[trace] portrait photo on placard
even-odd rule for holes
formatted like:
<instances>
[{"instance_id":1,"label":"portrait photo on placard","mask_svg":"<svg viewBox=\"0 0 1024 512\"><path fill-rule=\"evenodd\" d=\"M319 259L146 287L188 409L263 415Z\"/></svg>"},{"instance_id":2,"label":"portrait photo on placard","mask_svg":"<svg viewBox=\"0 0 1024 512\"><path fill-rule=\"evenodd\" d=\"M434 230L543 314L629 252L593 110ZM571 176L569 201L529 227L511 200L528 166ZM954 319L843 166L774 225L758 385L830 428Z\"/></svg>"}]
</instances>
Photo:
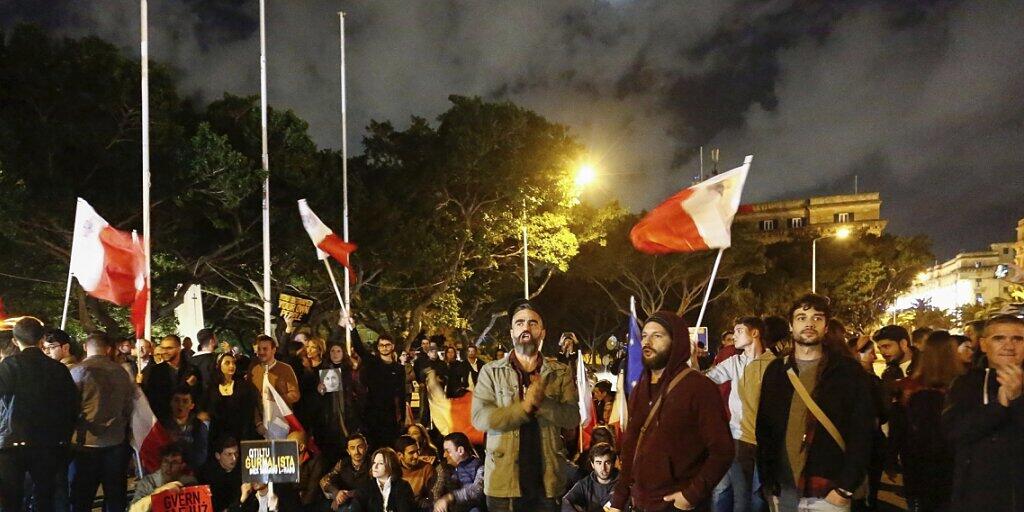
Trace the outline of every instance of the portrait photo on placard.
<instances>
[{"instance_id":1,"label":"portrait photo on placard","mask_svg":"<svg viewBox=\"0 0 1024 512\"><path fill-rule=\"evenodd\" d=\"M320 370L320 382L323 384L325 392L336 392L340 390L342 377L340 369L334 368L336 369L326 369Z\"/></svg>"}]
</instances>

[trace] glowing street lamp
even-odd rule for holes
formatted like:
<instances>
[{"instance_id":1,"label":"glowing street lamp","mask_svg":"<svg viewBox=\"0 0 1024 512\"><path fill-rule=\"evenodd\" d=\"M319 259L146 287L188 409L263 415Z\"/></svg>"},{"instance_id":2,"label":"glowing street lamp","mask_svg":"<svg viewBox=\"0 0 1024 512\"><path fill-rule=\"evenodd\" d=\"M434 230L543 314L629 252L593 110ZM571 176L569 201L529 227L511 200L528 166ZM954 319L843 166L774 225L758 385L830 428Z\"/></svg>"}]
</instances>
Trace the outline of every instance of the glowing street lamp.
<instances>
[{"instance_id":1,"label":"glowing street lamp","mask_svg":"<svg viewBox=\"0 0 1024 512\"><path fill-rule=\"evenodd\" d=\"M583 163L578 167L575 177L575 184L577 189L582 189L593 183L597 176L596 171L593 165L589 163Z\"/></svg>"},{"instance_id":2,"label":"glowing street lamp","mask_svg":"<svg viewBox=\"0 0 1024 512\"><path fill-rule=\"evenodd\" d=\"M851 231L849 228L844 227L838 229L836 232L815 238L812 242L812 293L816 293L816 245L818 240L820 240L833 237L841 240L850 237Z\"/></svg>"}]
</instances>

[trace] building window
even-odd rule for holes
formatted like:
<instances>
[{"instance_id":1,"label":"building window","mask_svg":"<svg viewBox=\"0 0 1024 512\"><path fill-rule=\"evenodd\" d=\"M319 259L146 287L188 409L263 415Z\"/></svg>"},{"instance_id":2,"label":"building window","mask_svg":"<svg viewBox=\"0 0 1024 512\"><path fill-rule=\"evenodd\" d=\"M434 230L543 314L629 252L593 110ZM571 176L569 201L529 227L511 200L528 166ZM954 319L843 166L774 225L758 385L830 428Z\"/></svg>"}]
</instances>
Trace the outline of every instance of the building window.
<instances>
[{"instance_id":1,"label":"building window","mask_svg":"<svg viewBox=\"0 0 1024 512\"><path fill-rule=\"evenodd\" d=\"M852 222L854 219L854 214L851 212L844 212L840 213L834 214L834 222L839 223L843 223Z\"/></svg>"},{"instance_id":2,"label":"building window","mask_svg":"<svg viewBox=\"0 0 1024 512\"><path fill-rule=\"evenodd\" d=\"M1006 255L1010 254L1009 253L1009 248L1004 248L1003 250L1003 254Z\"/></svg>"},{"instance_id":3,"label":"building window","mask_svg":"<svg viewBox=\"0 0 1024 512\"><path fill-rule=\"evenodd\" d=\"M804 227L804 218L800 217L794 218L789 218L789 227L792 229L796 229Z\"/></svg>"},{"instance_id":4,"label":"building window","mask_svg":"<svg viewBox=\"0 0 1024 512\"><path fill-rule=\"evenodd\" d=\"M759 222L759 226L762 231L773 231L777 228L776 224L776 220L772 219L764 220Z\"/></svg>"}]
</instances>

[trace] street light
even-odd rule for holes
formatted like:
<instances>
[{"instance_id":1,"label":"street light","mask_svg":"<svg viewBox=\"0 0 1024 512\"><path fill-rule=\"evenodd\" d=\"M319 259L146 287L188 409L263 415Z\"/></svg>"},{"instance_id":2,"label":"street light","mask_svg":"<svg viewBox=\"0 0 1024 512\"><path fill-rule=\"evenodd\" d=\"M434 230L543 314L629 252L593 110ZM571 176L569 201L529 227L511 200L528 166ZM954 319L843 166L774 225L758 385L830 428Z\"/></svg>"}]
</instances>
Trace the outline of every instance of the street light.
<instances>
[{"instance_id":1,"label":"street light","mask_svg":"<svg viewBox=\"0 0 1024 512\"><path fill-rule=\"evenodd\" d=\"M836 232L815 238L812 242L812 293L816 293L816 244L818 240L834 237L838 239L844 239L849 237L850 233L850 228L839 228Z\"/></svg>"},{"instance_id":2,"label":"street light","mask_svg":"<svg viewBox=\"0 0 1024 512\"><path fill-rule=\"evenodd\" d=\"M577 189L582 189L591 184L596 178L596 171L593 165L589 163L583 163L577 170L575 177L575 184Z\"/></svg>"}]
</instances>

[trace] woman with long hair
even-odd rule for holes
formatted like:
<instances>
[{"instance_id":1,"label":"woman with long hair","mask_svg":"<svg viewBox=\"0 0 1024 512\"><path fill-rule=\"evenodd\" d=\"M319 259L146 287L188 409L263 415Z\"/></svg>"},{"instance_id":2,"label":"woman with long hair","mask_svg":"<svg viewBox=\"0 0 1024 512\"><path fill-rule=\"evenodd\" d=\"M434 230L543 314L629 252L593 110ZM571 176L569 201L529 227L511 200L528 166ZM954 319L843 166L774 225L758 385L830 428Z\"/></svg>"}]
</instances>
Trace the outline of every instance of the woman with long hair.
<instances>
[{"instance_id":1,"label":"woman with long hair","mask_svg":"<svg viewBox=\"0 0 1024 512\"><path fill-rule=\"evenodd\" d=\"M438 457L438 451L431 441L428 430L421 423L413 423L408 426L406 434L416 440L420 451L421 457L431 463Z\"/></svg>"},{"instance_id":2,"label":"woman with long hair","mask_svg":"<svg viewBox=\"0 0 1024 512\"><path fill-rule=\"evenodd\" d=\"M322 426L318 412L323 409L323 396L317 391L320 384L320 369L326 349L324 339L313 336L307 336L303 343L302 348L297 351L297 356L301 362L301 368L295 368L297 376L301 398L294 406L296 416L305 429L313 435L319 444L321 437Z\"/></svg>"},{"instance_id":3,"label":"woman with long hair","mask_svg":"<svg viewBox=\"0 0 1024 512\"><path fill-rule=\"evenodd\" d=\"M318 368L321 378L313 392L319 399L319 406L315 413L317 417L315 421L317 428L315 434L319 445L331 463L344 456L344 440L350 435L362 431L361 417L362 409L358 387L352 378L352 363L345 352L344 347L340 343L332 342L327 349L327 358L322 361Z\"/></svg>"},{"instance_id":4,"label":"woman with long hair","mask_svg":"<svg viewBox=\"0 0 1024 512\"><path fill-rule=\"evenodd\" d=\"M891 435L890 444L902 467L904 476L904 486L910 511L915 512L945 511L949 501L953 469L953 452L949 442L942 436L941 419L946 395L952 383L962 372L963 368L957 356L954 338L946 331L935 331L929 335L924 344L924 349L919 353L917 367L911 376L899 382L900 399L890 415Z\"/></svg>"},{"instance_id":5,"label":"woman with long hair","mask_svg":"<svg viewBox=\"0 0 1024 512\"><path fill-rule=\"evenodd\" d=\"M359 497L363 510L367 512L414 512L416 508L413 492L409 483L402 479L402 467L396 452L390 448L379 448L371 455L370 478Z\"/></svg>"},{"instance_id":6,"label":"woman with long hair","mask_svg":"<svg viewBox=\"0 0 1024 512\"><path fill-rule=\"evenodd\" d=\"M248 378L234 379L237 371L236 359L232 353L228 352L218 355L213 373L213 384L208 389L200 404L201 418L210 422L209 439L214 440L227 436L240 440L258 439L257 426L262 420L259 407L260 396L258 391Z\"/></svg>"}]
</instances>

